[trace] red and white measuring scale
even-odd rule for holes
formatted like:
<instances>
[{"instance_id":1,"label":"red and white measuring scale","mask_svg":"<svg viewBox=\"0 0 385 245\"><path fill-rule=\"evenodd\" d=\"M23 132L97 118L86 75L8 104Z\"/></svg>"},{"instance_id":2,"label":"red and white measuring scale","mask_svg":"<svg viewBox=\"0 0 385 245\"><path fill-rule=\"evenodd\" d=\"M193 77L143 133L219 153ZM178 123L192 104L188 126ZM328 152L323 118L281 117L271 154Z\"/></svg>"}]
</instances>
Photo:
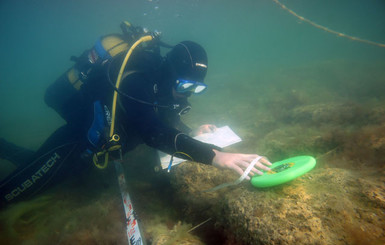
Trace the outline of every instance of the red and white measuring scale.
<instances>
[{"instance_id":1,"label":"red and white measuring scale","mask_svg":"<svg viewBox=\"0 0 385 245\"><path fill-rule=\"evenodd\" d=\"M143 241L139 227L138 221L136 218L131 199L127 190L125 177L122 165L120 161L116 160L112 161L114 162L115 167L118 177L118 181L123 202L124 209L126 217L126 232L128 240L128 244L131 245L144 245L144 241Z\"/></svg>"}]
</instances>

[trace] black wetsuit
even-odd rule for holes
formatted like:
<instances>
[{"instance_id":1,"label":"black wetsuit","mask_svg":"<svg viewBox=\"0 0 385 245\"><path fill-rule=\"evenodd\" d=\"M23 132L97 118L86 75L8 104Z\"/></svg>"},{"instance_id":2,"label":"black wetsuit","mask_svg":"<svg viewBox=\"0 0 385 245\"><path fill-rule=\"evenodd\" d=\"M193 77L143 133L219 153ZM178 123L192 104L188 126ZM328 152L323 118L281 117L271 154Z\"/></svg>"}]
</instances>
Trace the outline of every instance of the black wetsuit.
<instances>
[{"instance_id":1,"label":"black wetsuit","mask_svg":"<svg viewBox=\"0 0 385 245\"><path fill-rule=\"evenodd\" d=\"M175 100L171 94L172 78L171 72L167 67L167 62L158 54L145 52L134 55L135 63L127 66L132 73L124 77L120 86L120 91L116 122L117 120L116 131L120 135L123 153L133 149L139 144L143 143L170 154L177 152L183 152L190 156L194 161L210 164L215 154L212 149L217 148L212 145L202 143L188 136L189 129L180 120L180 114L183 109L190 106L186 100ZM67 105L66 116L67 124L55 131L34 155L31 161L27 161L23 158L22 162L17 163L18 169L0 183L1 204L4 204L27 198L41 191L64 178L74 175L90 166L90 161L84 161L82 154L91 147L87 139L87 131L92 123L93 117L93 109L92 102L98 100L110 107L114 87L108 81L108 73L111 81L115 81L120 59L115 59L116 65L111 65L108 70L104 69L92 75L88 82L84 84L80 94L74 103ZM48 97L60 96L60 94L54 94L49 88ZM0 158L7 158L2 150L0 144ZM64 76L58 79L66 79ZM184 154L177 157L185 157Z\"/></svg>"}]
</instances>

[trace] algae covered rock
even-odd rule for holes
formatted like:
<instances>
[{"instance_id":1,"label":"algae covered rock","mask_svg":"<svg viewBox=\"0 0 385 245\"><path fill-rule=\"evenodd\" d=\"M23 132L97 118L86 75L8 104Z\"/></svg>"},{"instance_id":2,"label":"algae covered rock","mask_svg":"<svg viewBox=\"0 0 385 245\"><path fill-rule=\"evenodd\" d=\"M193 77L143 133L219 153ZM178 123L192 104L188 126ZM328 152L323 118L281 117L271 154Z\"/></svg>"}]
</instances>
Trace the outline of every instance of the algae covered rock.
<instances>
[{"instance_id":1,"label":"algae covered rock","mask_svg":"<svg viewBox=\"0 0 385 245\"><path fill-rule=\"evenodd\" d=\"M323 103L319 104L314 104L301 106L294 109L291 114L291 119L295 122L300 122L310 123L314 125L325 123L332 124L338 124L347 123L351 124L358 121L361 121L367 114L360 105L353 103Z\"/></svg>"},{"instance_id":2,"label":"algae covered rock","mask_svg":"<svg viewBox=\"0 0 385 245\"><path fill-rule=\"evenodd\" d=\"M230 173L221 173L210 166L188 163L184 163L174 169L173 183L176 188L179 202L185 206L184 210L188 217L199 219L206 217L212 217L215 221L215 229L221 230L226 237L226 244L382 244L385 240L385 176L374 174L365 174L371 178L361 178L359 173L337 168L318 168L291 182L277 187L262 189L257 189L251 186L249 182L244 182L239 185L214 192L202 192L202 191L231 180L235 180L237 176Z\"/></svg>"},{"instance_id":3,"label":"algae covered rock","mask_svg":"<svg viewBox=\"0 0 385 245\"><path fill-rule=\"evenodd\" d=\"M191 226L186 224L181 224L183 223L179 221L171 230L166 229L162 232L157 232L159 233L155 235L153 240L151 244L154 245L204 245L204 243L197 237L189 233Z\"/></svg>"}]
</instances>

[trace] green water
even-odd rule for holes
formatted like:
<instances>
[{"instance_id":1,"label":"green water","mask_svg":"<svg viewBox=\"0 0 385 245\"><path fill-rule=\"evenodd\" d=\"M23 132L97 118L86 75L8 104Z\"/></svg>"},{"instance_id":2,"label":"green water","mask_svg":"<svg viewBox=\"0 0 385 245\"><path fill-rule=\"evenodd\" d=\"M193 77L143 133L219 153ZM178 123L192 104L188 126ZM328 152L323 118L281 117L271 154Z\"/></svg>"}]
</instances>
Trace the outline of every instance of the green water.
<instances>
[{"instance_id":1,"label":"green water","mask_svg":"<svg viewBox=\"0 0 385 245\"><path fill-rule=\"evenodd\" d=\"M247 142L235 150L269 155L275 160L292 153L322 154L331 148L299 148L287 147L300 132L312 137L324 128L314 130L312 125L305 130L292 124L289 113L299 106L330 103L354 103L363 108L380 107L385 104L385 48L354 41L328 33L300 20L270 0L244 0L240 1L218 0L151 0L70 1L48 0L20 0L0 2L0 105L0 136L25 147L37 149L52 132L64 122L55 112L44 104L43 97L46 88L72 64L68 57L72 55L80 55L83 50L90 48L100 35L119 31L119 23L124 20L162 32L162 40L171 44L184 40L194 40L206 48L209 58L209 69L207 77L208 91L191 99L193 109L186 119L193 127L203 123L213 123L219 125L230 125ZM385 1L343 0L339 1L323 0L299 1L282 1L286 6L302 16L330 29L352 36L385 44ZM282 147L275 141L283 136ZM347 123L343 126L356 130ZM273 131L280 128L287 129L282 131ZM334 118L336 124L342 123ZM11 167L4 167L5 172Z\"/></svg>"},{"instance_id":2,"label":"green water","mask_svg":"<svg viewBox=\"0 0 385 245\"><path fill-rule=\"evenodd\" d=\"M69 60L70 55L79 55L83 50L92 46L98 36L112 32L119 32L119 22L126 19L136 24L159 30L163 33L163 40L171 44L188 39L197 41L207 49L210 64L207 82L212 90L207 95L217 96L216 89L226 83L241 85L250 83L257 84L265 83L270 85L269 77L278 71L310 63L334 60L343 60L363 62L383 63L385 58L385 49L371 46L337 37L302 22L286 12L273 2L268 0L258 1L225 1L221 0L207 1L155 1L36 1L1 1L0 6L0 49L1 53L0 94L1 102L0 135L35 149L62 121L49 109L45 106L42 100L45 88L73 64ZM353 1L311 1L296 1L287 5L299 14L327 27L341 32L373 41L384 42L385 4L379 0L369 2L357 0ZM243 77L263 76L265 79L251 80ZM234 98L239 97L235 89Z\"/></svg>"}]
</instances>

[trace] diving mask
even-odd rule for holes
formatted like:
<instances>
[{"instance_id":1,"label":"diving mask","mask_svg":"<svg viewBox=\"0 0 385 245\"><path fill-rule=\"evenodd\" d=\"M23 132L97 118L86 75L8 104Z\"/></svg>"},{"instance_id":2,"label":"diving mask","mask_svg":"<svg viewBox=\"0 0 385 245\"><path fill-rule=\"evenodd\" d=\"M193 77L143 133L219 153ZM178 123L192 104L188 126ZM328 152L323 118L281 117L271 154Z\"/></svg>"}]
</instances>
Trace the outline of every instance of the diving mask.
<instances>
[{"instance_id":1,"label":"diving mask","mask_svg":"<svg viewBox=\"0 0 385 245\"><path fill-rule=\"evenodd\" d=\"M175 86L176 92L181 93L191 92L197 94L202 93L205 89L206 91L207 86L206 84L199 82L191 81L189 80L180 79L176 80L176 88Z\"/></svg>"}]
</instances>

